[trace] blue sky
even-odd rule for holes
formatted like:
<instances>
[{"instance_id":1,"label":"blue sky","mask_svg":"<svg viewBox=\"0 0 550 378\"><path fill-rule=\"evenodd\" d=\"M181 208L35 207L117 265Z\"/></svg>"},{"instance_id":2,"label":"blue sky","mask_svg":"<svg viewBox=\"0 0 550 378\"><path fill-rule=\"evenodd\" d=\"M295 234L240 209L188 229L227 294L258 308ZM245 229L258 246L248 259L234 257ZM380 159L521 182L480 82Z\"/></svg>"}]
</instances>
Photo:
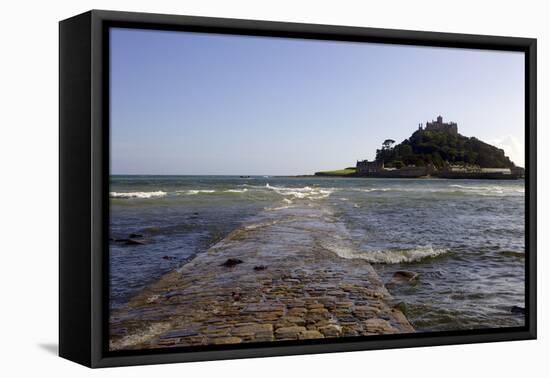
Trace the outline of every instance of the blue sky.
<instances>
[{"instance_id":1,"label":"blue sky","mask_svg":"<svg viewBox=\"0 0 550 378\"><path fill-rule=\"evenodd\" d=\"M307 40L126 29L111 30L111 173L116 174L208 174L261 175L310 174L316 171L354 166L357 159L372 159L383 140L390 138L399 142L409 137L419 124L434 119L440 114L447 120L457 122L460 134L477 138L501 147L516 164L524 166L524 58L523 53Z\"/></svg>"}]
</instances>

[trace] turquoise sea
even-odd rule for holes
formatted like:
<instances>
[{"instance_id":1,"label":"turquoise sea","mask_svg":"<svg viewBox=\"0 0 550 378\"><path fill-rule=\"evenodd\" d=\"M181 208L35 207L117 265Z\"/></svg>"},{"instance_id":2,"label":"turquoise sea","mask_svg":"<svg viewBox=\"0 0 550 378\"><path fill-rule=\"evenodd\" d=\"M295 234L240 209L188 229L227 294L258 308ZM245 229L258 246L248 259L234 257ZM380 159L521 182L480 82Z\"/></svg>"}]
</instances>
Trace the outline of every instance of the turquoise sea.
<instances>
[{"instance_id":1,"label":"turquoise sea","mask_svg":"<svg viewBox=\"0 0 550 378\"><path fill-rule=\"evenodd\" d=\"M353 250L332 246L335 253L345 258L360 258L371 262L400 307L418 331L428 331L523 326L524 315L511 312L512 306L525 307L525 200L524 181L336 178L254 176L249 178L234 176L112 176L110 191L110 268L111 308L116 309L163 274L179 267L207 249L243 223L251 224L259 213L272 212L276 218L277 210L309 205L324 206L344 222L347 228L345 237L353 239ZM394 275L398 270L418 273L417 279L410 282L395 282ZM128 239L143 241L144 244L132 244Z\"/></svg>"}]
</instances>

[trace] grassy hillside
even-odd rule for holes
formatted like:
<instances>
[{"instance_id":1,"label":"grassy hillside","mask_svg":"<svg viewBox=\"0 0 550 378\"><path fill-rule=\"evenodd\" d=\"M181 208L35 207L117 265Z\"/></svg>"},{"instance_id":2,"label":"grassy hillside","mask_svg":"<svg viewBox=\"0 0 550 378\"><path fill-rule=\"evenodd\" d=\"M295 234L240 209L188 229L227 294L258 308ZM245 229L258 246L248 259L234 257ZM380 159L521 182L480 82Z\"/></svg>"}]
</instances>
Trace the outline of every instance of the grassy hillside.
<instances>
[{"instance_id":1,"label":"grassy hillside","mask_svg":"<svg viewBox=\"0 0 550 378\"><path fill-rule=\"evenodd\" d=\"M328 171L316 172L315 175L330 176L343 176L348 175L355 174L356 170L355 168L347 168L338 170Z\"/></svg>"}]
</instances>

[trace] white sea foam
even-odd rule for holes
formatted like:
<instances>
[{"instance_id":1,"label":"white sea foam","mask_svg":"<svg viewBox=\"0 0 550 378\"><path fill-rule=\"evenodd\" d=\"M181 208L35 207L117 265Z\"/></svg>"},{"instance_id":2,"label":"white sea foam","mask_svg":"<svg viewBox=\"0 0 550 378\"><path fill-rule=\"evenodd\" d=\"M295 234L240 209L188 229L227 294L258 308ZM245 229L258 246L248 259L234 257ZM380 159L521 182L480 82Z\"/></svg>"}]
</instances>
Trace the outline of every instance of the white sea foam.
<instances>
[{"instance_id":1,"label":"white sea foam","mask_svg":"<svg viewBox=\"0 0 550 378\"><path fill-rule=\"evenodd\" d=\"M276 219L274 220L251 224L245 226L243 227L247 230L254 230L260 228L268 227L276 224L280 222L280 220Z\"/></svg>"},{"instance_id":2,"label":"white sea foam","mask_svg":"<svg viewBox=\"0 0 550 378\"><path fill-rule=\"evenodd\" d=\"M161 334L170 330L173 326L173 324L168 322L164 322L160 323L155 323L150 326L135 333L126 335L119 340L115 341L110 341L110 349L115 350L124 349L131 346L145 342Z\"/></svg>"},{"instance_id":3,"label":"white sea foam","mask_svg":"<svg viewBox=\"0 0 550 378\"><path fill-rule=\"evenodd\" d=\"M267 211L273 211L284 210L290 208L295 207L295 206L288 204L290 205L285 205L273 207L269 207L263 208Z\"/></svg>"},{"instance_id":4,"label":"white sea foam","mask_svg":"<svg viewBox=\"0 0 550 378\"><path fill-rule=\"evenodd\" d=\"M360 188L362 189L357 189L358 191L365 192L383 192L395 190L397 189L389 188Z\"/></svg>"},{"instance_id":5,"label":"white sea foam","mask_svg":"<svg viewBox=\"0 0 550 378\"><path fill-rule=\"evenodd\" d=\"M176 191L177 194L192 195L203 194L207 194L218 193L218 191L211 189L190 189L186 190L180 190ZM226 193L244 193L248 191L247 187L242 189L229 189L221 191L221 192Z\"/></svg>"},{"instance_id":6,"label":"white sea foam","mask_svg":"<svg viewBox=\"0 0 550 378\"><path fill-rule=\"evenodd\" d=\"M214 193L217 191L213 190L206 190L200 189L202 190L195 189L192 189L188 190L180 190L175 192L181 194L194 195L202 193Z\"/></svg>"},{"instance_id":7,"label":"white sea foam","mask_svg":"<svg viewBox=\"0 0 550 378\"><path fill-rule=\"evenodd\" d=\"M398 250L370 251L360 252L358 257L366 260L372 263L390 264L401 263L410 263L419 261L428 258L433 258L447 253L450 251L442 248L422 247Z\"/></svg>"},{"instance_id":8,"label":"white sea foam","mask_svg":"<svg viewBox=\"0 0 550 378\"><path fill-rule=\"evenodd\" d=\"M246 188L242 189L231 189L225 190L225 192L230 193L244 193L248 191L248 189Z\"/></svg>"},{"instance_id":9,"label":"white sea foam","mask_svg":"<svg viewBox=\"0 0 550 378\"><path fill-rule=\"evenodd\" d=\"M295 188L287 187L271 186L268 182L265 187L265 188L273 191L280 195L294 199L304 199L317 200L326 198L333 193L334 189L322 188L313 188L308 186Z\"/></svg>"},{"instance_id":10,"label":"white sea foam","mask_svg":"<svg viewBox=\"0 0 550 378\"><path fill-rule=\"evenodd\" d=\"M490 191L502 191L503 188L500 186L470 186L455 184L450 184L449 187L466 190Z\"/></svg>"},{"instance_id":11,"label":"white sea foam","mask_svg":"<svg viewBox=\"0 0 550 378\"><path fill-rule=\"evenodd\" d=\"M351 259L362 259L371 263L384 264L410 263L419 261L428 258L433 258L448 253L450 250L444 249L434 248L430 246L405 249L393 249L377 251L361 251L353 248L351 244L343 243L322 242L322 246L326 249L330 250L342 258Z\"/></svg>"},{"instance_id":12,"label":"white sea foam","mask_svg":"<svg viewBox=\"0 0 550 378\"><path fill-rule=\"evenodd\" d=\"M444 187L435 186L431 187L422 187L412 186L408 187L404 186L398 187L386 187L364 188L355 188L351 190L367 193L388 192L424 193L456 193L485 196L501 196L523 194L524 192L524 188L512 187L512 188L495 185L484 186L476 185L466 185L452 184Z\"/></svg>"},{"instance_id":13,"label":"white sea foam","mask_svg":"<svg viewBox=\"0 0 550 378\"><path fill-rule=\"evenodd\" d=\"M476 185L469 186L454 184L448 186L460 192L489 196L494 195L507 195L519 193L524 193L524 188L512 187L505 187L496 185L482 186L474 186Z\"/></svg>"},{"instance_id":14,"label":"white sea foam","mask_svg":"<svg viewBox=\"0 0 550 378\"><path fill-rule=\"evenodd\" d=\"M151 192L110 192L109 196L112 198L121 198L128 199L132 198L145 199L152 198L163 197L167 195L167 193L163 191L153 191Z\"/></svg>"},{"instance_id":15,"label":"white sea foam","mask_svg":"<svg viewBox=\"0 0 550 378\"><path fill-rule=\"evenodd\" d=\"M450 187L466 189L488 190L498 189L502 189L502 187L497 185L484 186L474 185L467 185L451 184Z\"/></svg>"}]
</instances>

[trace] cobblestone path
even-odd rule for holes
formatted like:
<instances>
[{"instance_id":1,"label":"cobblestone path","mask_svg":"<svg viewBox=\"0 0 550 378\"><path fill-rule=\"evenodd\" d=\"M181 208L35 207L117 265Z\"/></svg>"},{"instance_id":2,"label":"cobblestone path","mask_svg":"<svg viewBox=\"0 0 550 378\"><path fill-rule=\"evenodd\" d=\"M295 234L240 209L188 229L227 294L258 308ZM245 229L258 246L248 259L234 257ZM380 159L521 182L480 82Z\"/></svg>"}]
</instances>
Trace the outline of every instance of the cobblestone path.
<instances>
[{"instance_id":1,"label":"cobblestone path","mask_svg":"<svg viewBox=\"0 0 550 378\"><path fill-rule=\"evenodd\" d=\"M345 225L322 203L305 203L262 212L253 222L243 226L178 270L167 274L130 301L127 305L112 315L110 321L110 350L148 349L180 346L261 342L414 332L413 328L401 312L393 306L393 300L371 265L365 260L340 256L357 256Z\"/></svg>"}]
</instances>

